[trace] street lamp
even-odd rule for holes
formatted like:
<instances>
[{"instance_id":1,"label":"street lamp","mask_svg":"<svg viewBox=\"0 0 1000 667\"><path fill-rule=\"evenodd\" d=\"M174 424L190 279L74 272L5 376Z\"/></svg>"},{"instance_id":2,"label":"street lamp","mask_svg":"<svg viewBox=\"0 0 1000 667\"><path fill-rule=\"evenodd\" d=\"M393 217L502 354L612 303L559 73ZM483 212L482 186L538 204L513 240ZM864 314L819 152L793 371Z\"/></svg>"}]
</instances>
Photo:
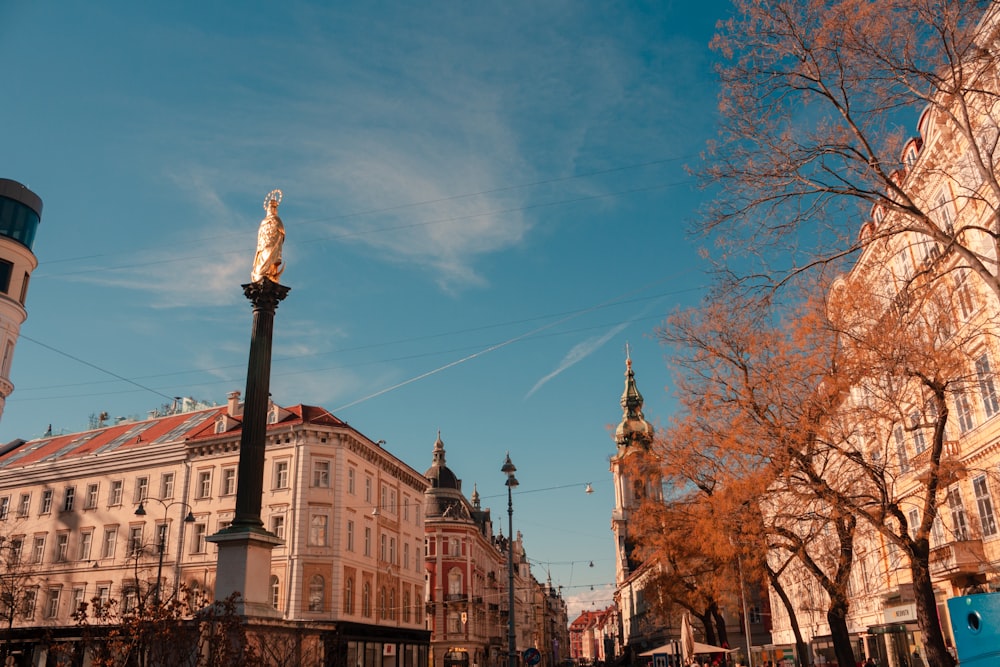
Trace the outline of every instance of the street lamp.
<instances>
[{"instance_id":1,"label":"street lamp","mask_svg":"<svg viewBox=\"0 0 1000 667\"><path fill-rule=\"evenodd\" d=\"M514 611L515 596L514 591L513 538L512 518L513 514L512 497L512 489L518 486L518 481L514 475L516 468L512 462L508 452L501 471L507 475L506 483L508 494L508 508L509 532L508 555L508 642L509 654L508 667L517 667L517 656Z\"/></svg>"},{"instance_id":2,"label":"street lamp","mask_svg":"<svg viewBox=\"0 0 1000 667\"><path fill-rule=\"evenodd\" d=\"M184 523L194 523L196 520L191 511L189 505L182 501L173 501L168 503L158 498L147 498L140 502L134 514L138 516L146 516L147 513L142 502L151 500L160 503L164 509L164 513L163 526L167 526L167 513L170 507L174 505L180 505L184 507L188 507L189 511L183 520ZM161 601L161 589L163 558L165 547L164 540L166 531L158 530L158 552L159 550L155 598L155 602L158 606Z\"/></svg>"}]
</instances>

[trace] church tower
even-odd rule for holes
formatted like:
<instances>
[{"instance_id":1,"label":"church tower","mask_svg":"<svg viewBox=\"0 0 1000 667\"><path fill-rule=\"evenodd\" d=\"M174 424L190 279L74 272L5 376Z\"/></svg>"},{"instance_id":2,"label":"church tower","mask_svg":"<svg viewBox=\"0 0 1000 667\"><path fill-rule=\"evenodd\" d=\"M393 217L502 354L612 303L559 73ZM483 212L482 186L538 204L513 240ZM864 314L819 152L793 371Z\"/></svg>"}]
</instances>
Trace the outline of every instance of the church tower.
<instances>
[{"instance_id":1,"label":"church tower","mask_svg":"<svg viewBox=\"0 0 1000 667\"><path fill-rule=\"evenodd\" d=\"M643 398L636 386L631 357L626 357L625 388L620 400L623 412L622 419L615 432L616 452L610 459L610 470L613 476L615 495L615 508L612 516L611 527L615 536L616 560L616 585L620 587L640 564L633 554L634 543L629 534L629 521L644 497L662 500L661 479L659 475L640 477L630 464L634 455L650 451L654 435L654 427L643 417Z\"/></svg>"},{"instance_id":2,"label":"church tower","mask_svg":"<svg viewBox=\"0 0 1000 667\"><path fill-rule=\"evenodd\" d=\"M31 272L37 267L37 260L32 251L35 234L41 218L42 204L40 197L20 183L12 180L0 178L0 356L0 417L3 411L6 399L14 389L10 376L13 353L20 334L20 327L28 316L24 306Z\"/></svg>"}]
</instances>

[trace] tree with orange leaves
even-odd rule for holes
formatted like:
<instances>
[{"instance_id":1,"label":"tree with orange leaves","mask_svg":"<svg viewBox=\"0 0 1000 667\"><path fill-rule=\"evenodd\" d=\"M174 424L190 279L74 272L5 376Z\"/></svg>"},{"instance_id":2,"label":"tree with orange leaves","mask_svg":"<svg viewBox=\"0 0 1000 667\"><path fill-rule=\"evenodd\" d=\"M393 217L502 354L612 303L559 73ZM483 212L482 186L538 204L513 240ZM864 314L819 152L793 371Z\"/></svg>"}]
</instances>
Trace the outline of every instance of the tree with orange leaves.
<instances>
[{"instance_id":1,"label":"tree with orange leaves","mask_svg":"<svg viewBox=\"0 0 1000 667\"><path fill-rule=\"evenodd\" d=\"M699 310L677 314L659 331L662 338L676 347L675 362L682 372L677 384L683 409L658 443L668 506L643 534L646 548L667 552L658 535L692 533L725 558L727 543L731 559L738 545L752 544L763 560L746 556L747 565L768 578L791 619L803 611L802 602L783 598L781 585L807 578L819 584L833 641L836 661L845 667L855 662L847 626L853 565L879 553L899 554L893 566L909 572L929 663L952 665L937 615L930 571L930 537L946 492L965 466L949 451L950 407L960 402L975 359L970 351L983 344L984 332L972 326L962 330L951 321L955 297L930 281L910 283L903 297L886 295L862 275L853 274L829 286L821 285L807 292L797 308L778 309L767 297L751 299L722 291ZM692 507L699 507L700 521L691 524ZM808 294L830 294L829 301L808 298Z\"/></svg>"}]
</instances>

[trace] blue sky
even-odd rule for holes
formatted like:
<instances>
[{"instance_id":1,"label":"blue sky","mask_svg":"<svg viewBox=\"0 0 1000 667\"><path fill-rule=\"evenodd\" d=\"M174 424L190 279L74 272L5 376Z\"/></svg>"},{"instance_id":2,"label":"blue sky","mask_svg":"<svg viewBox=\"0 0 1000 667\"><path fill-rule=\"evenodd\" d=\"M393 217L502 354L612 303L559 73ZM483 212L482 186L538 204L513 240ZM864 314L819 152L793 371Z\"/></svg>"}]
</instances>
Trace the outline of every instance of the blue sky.
<instances>
[{"instance_id":1,"label":"blue sky","mask_svg":"<svg viewBox=\"0 0 1000 667\"><path fill-rule=\"evenodd\" d=\"M608 605L615 564L609 524L613 498L607 458L615 451L609 430L618 422L627 342L651 422L665 422L671 410L670 369L653 332L669 311L695 302L708 281L699 246L684 230L706 196L686 173L713 132L716 89L708 44L715 22L729 10L728 2L282 3L28 3L0 4L0 59L5 65L0 176L22 181L43 198L45 207L34 250L41 264L34 273L12 375L16 388L0 421L0 441L86 428L90 414L143 415L178 395L223 404L228 391L243 390L252 313L239 285L247 282L265 193L284 190L286 284L293 290L277 311L271 390L277 403L322 405L423 472L440 428L450 466L506 526L505 488L500 468L508 449L522 485L515 497L515 529L523 532L536 576L562 586L574 608Z\"/></svg>"}]
</instances>

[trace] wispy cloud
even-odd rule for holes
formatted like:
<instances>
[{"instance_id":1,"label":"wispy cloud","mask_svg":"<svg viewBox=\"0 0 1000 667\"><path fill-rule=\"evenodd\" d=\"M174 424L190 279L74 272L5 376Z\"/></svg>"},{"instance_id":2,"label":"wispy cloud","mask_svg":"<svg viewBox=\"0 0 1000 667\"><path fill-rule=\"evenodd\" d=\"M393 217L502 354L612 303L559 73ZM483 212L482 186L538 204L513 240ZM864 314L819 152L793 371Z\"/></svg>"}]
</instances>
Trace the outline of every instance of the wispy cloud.
<instances>
[{"instance_id":1,"label":"wispy cloud","mask_svg":"<svg viewBox=\"0 0 1000 667\"><path fill-rule=\"evenodd\" d=\"M631 324L627 321L617 325L599 337L593 337L577 344L568 352L554 370L537 381L533 387L525 394L525 399L529 398L545 384L563 372L590 355Z\"/></svg>"}]
</instances>

